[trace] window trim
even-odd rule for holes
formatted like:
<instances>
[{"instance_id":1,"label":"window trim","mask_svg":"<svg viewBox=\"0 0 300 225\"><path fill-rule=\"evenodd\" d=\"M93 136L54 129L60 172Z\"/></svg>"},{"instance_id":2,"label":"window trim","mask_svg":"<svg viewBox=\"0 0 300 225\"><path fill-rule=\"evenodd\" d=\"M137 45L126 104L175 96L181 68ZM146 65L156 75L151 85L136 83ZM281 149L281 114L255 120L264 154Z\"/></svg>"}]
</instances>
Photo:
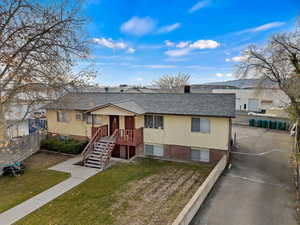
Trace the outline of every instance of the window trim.
<instances>
[{"instance_id":1,"label":"window trim","mask_svg":"<svg viewBox=\"0 0 300 225\"><path fill-rule=\"evenodd\" d=\"M67 111L59 110L57 111L56 112L57 122L62 123L67 123L69 122L68 117ZM64 117L63 115L64 113Z\"/></svg>"},{"instance_id":2,"label":"window trim","mask_svg":"<svg viewBox=\"0 0 300 225\"><path fill-rule=\"evenodd\" d=\"M160 144L144 143L144 155L147 156L162 157L164 157L165 153L165 150L164 145ZM151 152L152 150L152 154L150 154L146 153L146 146L150 146L152 147ZM156 151L158 150L154 148L159 147L161 151L162 154L155 154L155 149Z\"/></svg>"},{"instance_id":3,"label":"window trim","mask_svg":"<svg viewBox=\"0 0 300 225\"><path fill-rule=\"evenodd\" d=\"M201 148L192 147L191 149L190 158L191 161L200 162L204 162L209 163L210 161L210 151L209 149ZM194 159L192 159L192 152L194 151L198 151L200 152L199 157L199 159L198 160ZM206 160L202 160L201 157L201 151L204 152L204 151L208 153L208 159Z\"/></svg>"},{"instance_id":4,"label":"window trim","mask_svg":"<svg viewBox=\"0 0 300 225\"><path fill-rule=\"evenodd\" d=\"M211 132L211 119L206 117L191 117L191 132L194 133L210 134ZM201 129L201 119L204 120L204 119L209 121L209 130L207 132L202 130ZM199 119L199 131L195 130L193 130L193 119Z\"/></svg>"},{"instance_id":5,"label":"window trim","mask_svg":"<svg viewBox=\"0 0 300 225\"><path fill-rule=\"evenodd\" d=\"M163 130L164 128L164 117L163 115L149 114L145 114L144 117L144 128L155 129L159 129ZM146 117L151 118L152 116L152 121L151 126L148 126L146 119ZM163 126L157 126L159 120L157 120L157 118L161 118L161 125Z\"/></svg>"}]
</instances>

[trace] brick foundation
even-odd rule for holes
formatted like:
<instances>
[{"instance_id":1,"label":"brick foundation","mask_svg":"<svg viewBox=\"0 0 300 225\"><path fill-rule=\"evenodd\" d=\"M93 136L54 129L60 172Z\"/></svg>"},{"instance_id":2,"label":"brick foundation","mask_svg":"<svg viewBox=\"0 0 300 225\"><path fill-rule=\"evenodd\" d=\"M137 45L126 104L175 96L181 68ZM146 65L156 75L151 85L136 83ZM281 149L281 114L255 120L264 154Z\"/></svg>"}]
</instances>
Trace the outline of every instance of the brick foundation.
<instances>
[{"instance_id":1,"label":"brick foundation","mask_svg":"<svg viewBox=\"0 0 300 225\"><path fill-rule=\"evenodd\" d=\"M190 160L191 148L186 146L172 145L164 145L164 157L170 159L174 159L187 161Z\"/></svg>"},{"instance_id":2,"label":"brick foundation","mask_svg":"<svg viewBox=\"0 0 300 225\"><path fill-rule=\"evenodd\" d=\"M191 154L191 147L186 146L172 145L164 145L164 156L162 157L152 156L155 158L168 159L172 160L185 161L192 161L190 160ZM224 155L228 154L228 151L224 150L214 149L209 149L210 153L210 162L208 163L217 163L222 157ZM139 156L145 156L144 153L144 145L142 144L136 147L136 155Z\"/></svg>"}]
</instances>

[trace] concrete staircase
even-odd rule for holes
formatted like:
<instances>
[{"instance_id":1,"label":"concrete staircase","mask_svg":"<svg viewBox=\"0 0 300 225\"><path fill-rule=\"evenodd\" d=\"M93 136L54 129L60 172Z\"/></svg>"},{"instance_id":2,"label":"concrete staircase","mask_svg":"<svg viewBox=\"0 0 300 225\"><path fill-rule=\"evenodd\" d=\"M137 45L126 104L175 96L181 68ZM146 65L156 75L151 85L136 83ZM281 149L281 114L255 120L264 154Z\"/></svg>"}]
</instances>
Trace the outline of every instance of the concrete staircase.
<instances>
[{"instance_id":1,"label":"concrete staircase","mask_svg":"<svg viewBox=\"0 0 300 225\"><path fill-rule=\"evenodd\" d=\"M100 169L105 169L108 165L111 155L111 153L113 150L115 146L115 141L105 138L101 138L99 141L94 143L93 150L88 156L86 160L85 161L84 165L88 167Z\"/></svg>"}]
</instances>

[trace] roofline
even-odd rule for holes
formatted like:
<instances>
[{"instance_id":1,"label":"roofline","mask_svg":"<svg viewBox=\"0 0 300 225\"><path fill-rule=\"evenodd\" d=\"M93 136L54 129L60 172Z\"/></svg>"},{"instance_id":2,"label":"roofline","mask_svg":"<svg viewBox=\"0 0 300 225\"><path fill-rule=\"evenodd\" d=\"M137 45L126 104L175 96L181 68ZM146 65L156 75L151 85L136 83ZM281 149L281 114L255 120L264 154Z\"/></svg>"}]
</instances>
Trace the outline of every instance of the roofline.
<instances>
[{"instance_id":1,"label":"roofline","mask_svg":"<svg viewBox=\"0 0 300 225\"><path fill-rule=\"evenodd\" d=\"M207 115L203 114L205 115L194 114L190 114L174 113L157 113L147 112L140 115L148 114L163 115L170 115L185 116L191 116L206 117L211 117L226 118L235 118L235 116L215 115Z\"/></svg>"},{"instance_id":2,"label":"roofline","mask_svg":"<svg viewBox=\"0 0 300 225\"><path fill-rule=\"evenodd\" d=\"M169 115L186 116L199 116L210 117L227 118L235 118L236 116L216 115L211 115L205 114L201 115L197 114L192 114L174 113L158 113L152 112L136 113L129 110L125 109L124 108L113 105L113 106L124 110L130 112L134 113L136 115L154 114L157 115ZM106 104L102 106L104 107L99 107L96 109L91 110L77 109L67 109L51 108L48 110L61 110L78 111L86 111L83 113L86 113L94 111L98 109L99 108L103 108L111 104Z\"/></svg>"},{"instance_id":3,"label":"roofline","mask_svg":"<svg viewBox=\"0 0 300 225\"><path fill-rule=\"evenodd\" d=\"M129 112L134 113L136 115L138 115L138 113L132 111L119 106L117 106L111 103L108 103L100 106L96 106L93 108L89 110L83 110L86 111L85 113L96 111L96 110L110 106L116 107L117 108L122 109Z\"/></svg>"}]
</instances>

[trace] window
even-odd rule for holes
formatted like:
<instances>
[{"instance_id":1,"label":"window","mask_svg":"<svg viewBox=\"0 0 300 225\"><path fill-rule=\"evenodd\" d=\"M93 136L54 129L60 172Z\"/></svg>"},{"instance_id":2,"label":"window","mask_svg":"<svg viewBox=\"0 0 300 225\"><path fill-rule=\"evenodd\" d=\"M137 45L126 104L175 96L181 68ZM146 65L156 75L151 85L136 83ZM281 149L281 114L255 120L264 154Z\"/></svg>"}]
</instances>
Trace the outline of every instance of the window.
<instances>
[{"instance_id":1,"label":"window","mask_svg":"<svg viewBox=\"0 0 300 225\"><path fill-rule=\"evenodd\" d=\"M209 162L210 160L209 154L209 150L203 149L191 149L191 160L196 161Z\"/></svg>"},{"instance_id":2,"label":"window","mask_svg":"<svg viewBox=\"0 0 300 225\"><path fill-rule=\"evenodd\" d=\"M99 125L97 124L101 124L100 117L99 115L93 115L93 120L94 124Z\"/></svg>"},{"instance_id":3,"label":"window","mask_svg":"<svg viewBox=\"0 0 300 225\"><path fill-rule=\"evenodd\" d=\"M75 118L77 119L75 120L83 120L83 114L80 112L76 112Z\"/></svg>"},{"instance_id":4,"label":"window","mask_svg":"<svg viewBox=\"0 0 300 225\"><path fill-rule=\"evenodd\" d=\"M87 125L88 124L94 124L96 125L101 124L100 117L101 116L97 115L88 114L86 118Z\"/></svg>"},{"instance_id":5,"label":"window","mask_svg":"<svg viewBox=\"0 0 300 225\"><path fill-rule=\"evenodd\" d=\"M153 145L145 144L144 147L144 151L145 155L156 156L164 156L164 150L162 145Z\"/></svg>"},{"instance_id":6,"label":"window","mask_svg":"<svg viewBox=\"0 0 300 225\"><path fill-rule=\"evenodd\" d=\"M147 128L163 129L163 116L155 115L145 115L144 118L144 127Z\"/></svg>"},{"instance_id":7,"label":"window","mask_svg":"<svg viewBox=\"0 0 300 225\"><path fill-rule=\"evenodd\" d=\"M91 114L88 114L86 118L86 123L88 124L92 124L93 123L93 119Z\"/></svg>"},{"instance_id":8,"label":"window","mask_svg":"<svg viewBox=\"0 0 300 225\"><path fill-rule=\"evenodd\" d=\"M63 111L57 111L57 122L68 122L67 119L67 112Z\"/></svg>"},{"instance_id":9,"label":"window","mask_svg":"<svg viewBox=\"0 0 300 225\"><path fill-rule=\"evenodd\" d=\"M192 118L191 125L191 131L193 132L210 133L210 120L206 118Z\"/></svg>"}]
</instances>

